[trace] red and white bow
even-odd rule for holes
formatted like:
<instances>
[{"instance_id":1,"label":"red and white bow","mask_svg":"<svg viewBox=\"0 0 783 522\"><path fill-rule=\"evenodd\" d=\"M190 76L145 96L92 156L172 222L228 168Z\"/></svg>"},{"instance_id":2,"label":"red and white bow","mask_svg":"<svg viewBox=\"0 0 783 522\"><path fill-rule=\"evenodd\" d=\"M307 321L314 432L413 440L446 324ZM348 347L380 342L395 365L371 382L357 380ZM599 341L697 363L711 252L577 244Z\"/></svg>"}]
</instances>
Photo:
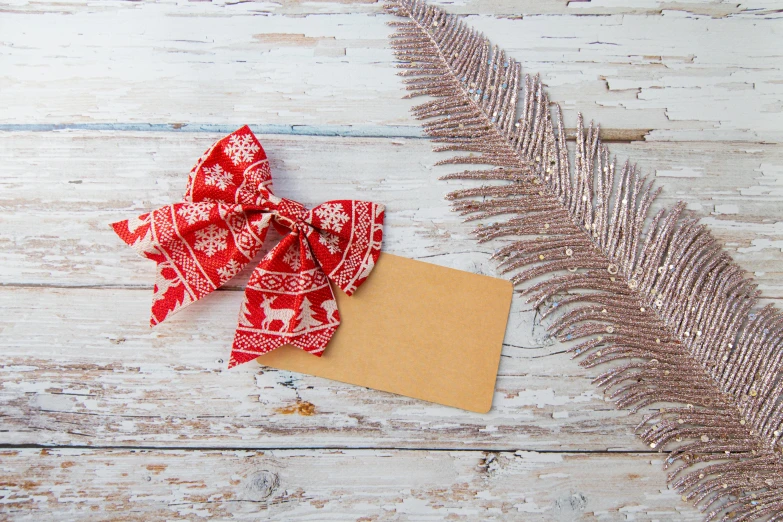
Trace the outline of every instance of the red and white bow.
<instances>
[{"instance_id":1,"label":"red and white bow","mask_svg":"<svg viewBox=\"0 0 783 522\"><path fill-rule=\"evenodd\" d=\"M370 202L345 200L330 201L308 210L300 203L273 195L270 169L266 154L249 127L245 126L215 143L199 160L191 171L183 201L112 225L116 233L143 256L157 262L151 321L153 325L225 284L253 259L261 247L270 224L286 235L262 260L253 272L246 289L233 344L229 367L249 361L282 345L292 344L319 357L340 323L340 317L329 280L350 296L371 272L381 251L384 206Z\"/></svg>"}]
</instances>

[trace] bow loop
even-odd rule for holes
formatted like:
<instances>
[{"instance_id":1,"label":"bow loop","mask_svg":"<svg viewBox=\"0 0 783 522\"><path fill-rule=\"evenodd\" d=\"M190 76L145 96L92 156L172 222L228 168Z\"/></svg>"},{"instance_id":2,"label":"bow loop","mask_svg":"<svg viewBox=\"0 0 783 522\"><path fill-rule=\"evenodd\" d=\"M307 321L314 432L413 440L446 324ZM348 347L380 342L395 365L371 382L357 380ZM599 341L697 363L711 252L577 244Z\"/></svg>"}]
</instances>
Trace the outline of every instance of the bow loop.
<instances>
[{"instance_id":1,"label":"bow loop","mask_svg":"<svg viewBox=\"0 0 783 522\"><path fill-rule=\"evenodd\" d=\"M184 200L198 202L204 201L234 203L245 205L262 205L272 196L272 179L268 160L264 150L248 126L244 126L233 133L219 140L203 154L191 171Z\"/></svg>"},{"instance_id":2,"label":"bow loop","mask_svg":"<svg viewBox=\"0 0 783 522\"><path fill-rule=\"evenodd\" d=\"M243 269L262 247L272 215L263 213L246 214L241 206L206 202L192 203L184 202L166 206L134 219L119 222L112 225L115 232L142 256L156 261L158 270L155 282L151 318L152 325L162 322L165 318L219 288Z\"/></svg>"},{"instance_id":3,"label":"bow loop","mask_svg":"<svg viewBox=\"0 0 783 522\"><path fill-rule=\"evenodd\" d=\"M249 127L245 126L215 143L198 161L191 171L183 201L112 225L116 233L143 256L158 263L154 289L151 324L155 324L215 290L237 275L259 253L271 222L286 236L255 267L246 289L229 366L245 362L284 344L293 344L319 357L341 321L329 280L350 296L369 275L380 253L384 206L369 202L346 200L328 201L308 211L301 203L276 196L272 190L272 179L266 154Z\"/></svg>"},{"instance_id":4,"label":"bow loop","mask_svg":"<svg viewBox=\"0 0 783 522\"><path fill-rule=\"evenodd\" d=\"M348 200L337 200L324 203L313 208L307 220L312 226L308 234L308 239L314 253L328 277L333 282L347 294L351 296L371 272L380 253L384 213L384 206L371 202Z\"/></svg>"}]
</instances>

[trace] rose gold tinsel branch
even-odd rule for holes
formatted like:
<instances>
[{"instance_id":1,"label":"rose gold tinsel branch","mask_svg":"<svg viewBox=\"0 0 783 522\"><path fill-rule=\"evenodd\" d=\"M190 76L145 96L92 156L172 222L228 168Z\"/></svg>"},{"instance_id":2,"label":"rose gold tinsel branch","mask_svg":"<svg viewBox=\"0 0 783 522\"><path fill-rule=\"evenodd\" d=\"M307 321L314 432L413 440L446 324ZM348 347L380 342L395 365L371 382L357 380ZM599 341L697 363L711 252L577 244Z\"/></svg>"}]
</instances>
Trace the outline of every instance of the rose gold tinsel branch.
<instances>
[{"instance_id":1,"label":"rose gold tinsel branch","mask_svg":"<svg viewBox=\"0 0 783 522\"><path fill-rule=\"evenodd\" d=\"M457 191L449 195L458 211L470 219L485 220L498 216L500 220L474 230L480 241L511 238L495 255L536 306L552 303L544 314L554 318L549 327L560 340L577 342L570 349L587 367L617 361L595 381L623 408L638 409L656 403L665 405L639 423L638 434L649 447L670 452L665 464L671 483L689 500L707 512L706 520L783 520L783 480L781 380L783 373L783 313L771 306L758 308L756 287L703 226L683 216L684 203L648 217L650 206L658 191L628 162L619 167L599 137L598 126L585 127L579 114L574 164L570 164L559 105L551 105L539 78L523 75L519 64L457 18L420 0L396 0L387 5L388 11L403 18L391 24L397 29L392 40L409 96L430 95L433 99L412 109L430 137L442 145L435 150L477 153L452 157L439 164L480 164L494 167L448 175L446 179L497 180L508 182Z\"/></svg>"}]
</instances>

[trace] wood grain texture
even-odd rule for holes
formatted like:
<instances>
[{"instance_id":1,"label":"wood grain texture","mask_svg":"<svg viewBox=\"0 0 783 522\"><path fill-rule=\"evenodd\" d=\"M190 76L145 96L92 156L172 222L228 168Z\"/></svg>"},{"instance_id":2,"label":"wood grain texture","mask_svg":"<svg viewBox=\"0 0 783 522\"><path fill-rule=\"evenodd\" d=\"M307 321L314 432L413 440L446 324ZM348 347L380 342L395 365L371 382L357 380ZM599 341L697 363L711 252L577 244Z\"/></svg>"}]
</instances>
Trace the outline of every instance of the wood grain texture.
<instances>
[{"instance_id":1,"label":"wood grain texture","mask_svg":"<svg viewBox=\"0 0 783 522\"><path fill-rule=\"evenodd\" d=\"M107 224L180 199L189 167L213 141L244 123L253 124L271 159L277 193L311 205L328 199L350 197L382 201L388 208L384 247L388 252L478 273L498 275L489 257L498 244L478 245L442 197L461 183L437 181L450 168L432 166L439 158L409 115L386 37L389 32L378 2L360 0L285 2L8 2L0 6L0 343L0 518L18 520L197 519L352 520L699 520L699 516L666 487L659 454L648 452L632 435L639 418L615 409L591 383L596 371L581 368L546 334L535 310L515 298L492 412L480 415L298 374L249 366L224 370L247 271L227 287L154 329L146 327L154 267L121 244ZM773 302L783 298L783 149L783 27L777 2L671 2L443 0L448 10L461 14L543 78L572 126L578 110L600 123L613 153L634 160L664 188L658 205L686 200L689 211L707 223Z\"/></svg>"},{"instance_id":2,"label":"wood grain texture","mask_svg":"<svg viewBox=\"0 0 783 522\"><path fill-rule=\"evenodd\" d=\"M8 278L24 284L139 286L150 286L149 266L119 244L107 223L182 198L184 172L218 135L126 133L10 133L4 134L2 158L9 160L1 197L9 209L4 251L8 253ZM489 268L488 248L479 248L464 232L451 232L442 225L456 221L443 200L448 184L435 182L438 174L423 164L434 159L425 140L366 139L260 136L273 162L276 192L311 205L324 200L350 197L383 200L389 209L384 246L392 253L438 261L442 258L470 255L472 261ZM15 222L32 211L45 221L54 220L57 233L35 232L29 223ZM26 267L19 255L26 252L47 266L41 270ZM61 253L54 256L32 254L36 242L44 252L53 247ZM453 239L459 244L444 243L441 249L436 238ZM83 264L75 259L84 255L93 259ZM74 158L74 146L84 151ZM40 244L52 240L61 246ZM37 192L37 202L27 199ZM72 221L64 217L71 214L78 217ZM102 262L95 256L106 256Z\"/></svg>"},{"instance_id":3,"label":"wood grain texture","mask_svg":"<svg viewBox=\"0 0 783 522\"><path fill-rule=\"evenodd\" d=\"M0 233L0 260L4 266L4 283L67 286L151 286L153 267L116 239L107 224L181 199L187 170L220 134L104 131L70 131L66 132L0 132L0 160L4 163L0 197L4 210L4 226ZM497 246L477 244L469 234L475 223L461 223L442 196L464 182L441 182L438 177L454 169L433 166L442 156L431 151L431 142L421 139L259 135L271 161L277 193L310 205L336 198L380 199L389 209L383 247L386 251L451 267L492 275L498 274L488 256ZM612 150L622 162L629 157L647 174L656 177L663 190L657 206L686 200L689 209L711 226L735 258L757 278L767 298L783 297L779 259L783 241L780 178L783 168L783 149L773 144L694 142L662 143L613 143ZM241 289L246 279L240 279L229 287Z\"/></svg>"},{"instance_id":4,"label":"wood grain texture","mask_svg":"<svg viewBox=\"0 0 783 522\"><path fill-rule=\"evenodd\" d=\"M644 520L650 513L658 520L700 521L699 513L679 501L675 493L661 488L656 477L661 459L644 455L513 452L357 450L190 451L49 449L39 450L22 449L0 451L3 479L0 485L0 502L6 514L18 520L35 520L45 510L48 520L191 520L208 519L295 521L302 520L376 522L384 521L479 520Z\"/></svg>"},{"instance_id":5,"label":"wood grain texture","mask_svg":"<svg viewBox=\"0 0 783 522\"><path fill-rule=\"evenodd\" d=\"M66 289L14 288L0 292L5 318L3 325L4 355L0 401L3 411L4 441L17 444L134 445L272 448L287 447L380 447L603 450L608 448L639 449L629 433L635 420L616 410L590 385L591 373L568 361L561 347L529 335L543 336L542 327L528 325L528 332L515 334L523 346L505 346L492 412L482 415L290 372L245 365L229 372L225 369L241 296L236 292L219 292L153 330L146 326L150 292L121 289ZM516 329L526 323L517 319Z\"/></svg>"},{"instance_id":6,"label":"wood grain texture","mask_svg":"<svg viewBox=\"0 0 783 522\"><path fill-rule=\"evenodd\" d=\"M411 125L407 101L402 100L387 40L390 29L378 3L358 2L338 3L282 2L278 5L252 2L224 4L194 3L185 4L120 2L95 9L91 4L23 4L5 11L0 22L7 52L0 54L0 98L4 124L119 123L234 124L343 124L369 126ZM656 3L648 7L585 11L580 2L554 2L550 8L534 8L530 14L510 0L484 11L495 2L471 2L460 9L472 26L492 36L494 42L519 59L525 69L543 74L551 99L562 102L567 127L575 125L577 109L623 139L780 141L782 81L779 14L768 4L734 6L705 2L704 6Z\"/></svg>"}]
</instances>

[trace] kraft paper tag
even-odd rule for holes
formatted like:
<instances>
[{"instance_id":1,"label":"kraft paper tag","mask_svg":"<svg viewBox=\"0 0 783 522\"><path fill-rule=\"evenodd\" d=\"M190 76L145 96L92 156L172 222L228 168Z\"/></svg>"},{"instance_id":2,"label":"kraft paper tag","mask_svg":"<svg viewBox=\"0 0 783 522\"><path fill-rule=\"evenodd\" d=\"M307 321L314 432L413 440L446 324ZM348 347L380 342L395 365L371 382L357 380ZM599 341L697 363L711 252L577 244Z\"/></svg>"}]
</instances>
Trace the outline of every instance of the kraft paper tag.
<instances>
[{"instance_id":1,"label":"kraft paper tag","mask_svg":"<svg viewBox=\"0 0 783 522\"><path fill-rule=\"evenodd\" d=\"M513 289L509 281L438 266L389 254L382 253L371 275L351 298L333 286L342 322L320 359L293 346L284 346L255 359L262 365L305 373L482 413L490 411Z\"/></svg>"}]
</instances>

